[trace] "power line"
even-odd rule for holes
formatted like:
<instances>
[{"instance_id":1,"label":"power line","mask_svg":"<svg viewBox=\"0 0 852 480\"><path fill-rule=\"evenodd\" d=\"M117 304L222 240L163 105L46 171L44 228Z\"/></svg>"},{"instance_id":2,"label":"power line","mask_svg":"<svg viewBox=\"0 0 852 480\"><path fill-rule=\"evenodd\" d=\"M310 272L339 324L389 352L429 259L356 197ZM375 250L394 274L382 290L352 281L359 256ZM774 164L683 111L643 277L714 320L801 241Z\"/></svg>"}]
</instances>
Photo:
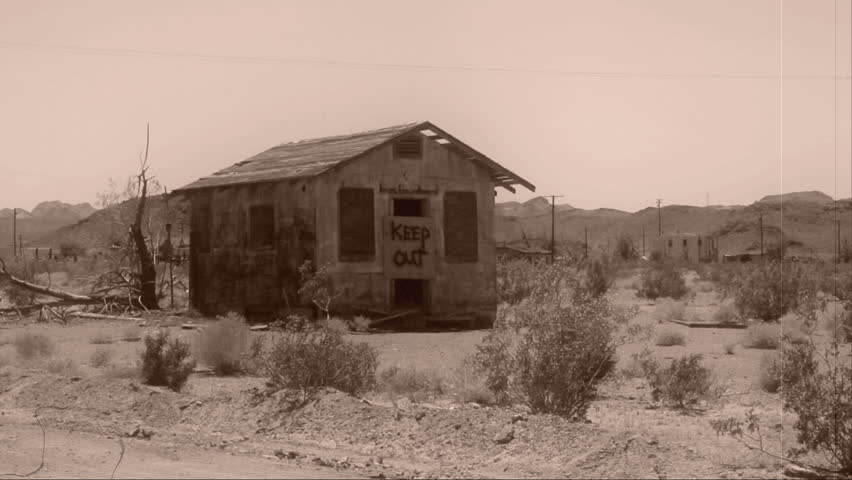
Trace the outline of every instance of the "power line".
<instances>
[{"instance_id":1,"label":"power line","mask_svg":"<svg viewBox=\"0 0 852 480\"><path fill-rule=\"evenodd\" d=\"M62 51L67 53L116 56L135 56L203 61L223 63L288 64L316 66L327 66L366 69L378 69L502 73L538 74L560 76L627 78L694 79L756 80L802 79L822 80L829 79L852 79L852 75L791 75L757 74L657 72L598 71L594 70L565 70L559 69L518 67L422 64L410 64L383 62L369 62L281 57L211 54L179 51L93 47L70 45L6 41L0 41L0 48Z\"/></svg>"}]
</instances>

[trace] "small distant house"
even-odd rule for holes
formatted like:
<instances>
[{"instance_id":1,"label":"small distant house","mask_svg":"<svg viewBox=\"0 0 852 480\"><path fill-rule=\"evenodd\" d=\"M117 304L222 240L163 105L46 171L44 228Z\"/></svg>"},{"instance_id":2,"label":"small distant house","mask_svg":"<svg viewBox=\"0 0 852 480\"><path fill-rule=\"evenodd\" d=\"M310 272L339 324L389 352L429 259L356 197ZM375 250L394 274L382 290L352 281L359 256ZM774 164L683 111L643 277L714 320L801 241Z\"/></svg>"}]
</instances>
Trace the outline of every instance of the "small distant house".
<instances>
[{"instance_id":1,"label":"small distant house","mask_svg":"<svg viewBox=\"0 0 852 480\"><path fill-rule=\"evenodd\" d=\"M716 240L712 237L699 235L692 233L668 233L656 237L652 242L651 251L663 258L669 258L688 261L707 262L716 261L718 256L718 246Z\"/></svg>"},{"instance_id":2,"label":"small distant house","mask_svg":"<svg viewBox=\"0 0 852 480\"><path fill-rule=\"evenodd\" d=\"M259 316L276 316L301 305L297 294L300 284L299 267L307 260L327 267L337 286L346 286L337 302L341 309L389 314L413 309L429 317L447 317L463 313L486 323L493 321L496 311L496 247L494 237L494 198L498 187L514 192L517 184L534 191L535 186L430 122L422 122L353 134L281 144L177 190L188 195L191 204L190 261L190 295L192 306L209 315L233 311Z\"/></svg>"}]
</instances>

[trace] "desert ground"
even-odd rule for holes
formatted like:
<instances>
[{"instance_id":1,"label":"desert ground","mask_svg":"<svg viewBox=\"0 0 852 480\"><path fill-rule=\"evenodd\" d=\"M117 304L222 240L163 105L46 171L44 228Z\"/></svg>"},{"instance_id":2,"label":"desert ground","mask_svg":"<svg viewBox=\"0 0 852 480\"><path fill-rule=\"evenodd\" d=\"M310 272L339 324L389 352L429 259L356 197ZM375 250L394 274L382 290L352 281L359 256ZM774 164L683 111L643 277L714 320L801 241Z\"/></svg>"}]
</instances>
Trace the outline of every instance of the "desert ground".
<instances>
[{"instance_id":1,"label":"desert ground","mask_svg":"<svg viewBox=\"0 0 852 480\"><path fill-rule=\"evenodd\" d=\"M220 377L200 364L180 392L141 384L132 371L142 348L140 338L160 328L191 342L200 332L180 328L183 318L151 315L130 322L73 320L67 325L7 317L0 330L0 459L2 474L25 474L42 466L32 477L110 477L147 477L202 478L213 477L399 477L722 478L777 478L784 475L785 461L748 449L730 437L718 436L709 424L712 419L756 412L761 418L766 449L780 454L795 443L794 418L783 411L779 396L759 388L761 359L768 351L746 347L744 328L691 328L663 319L670 300L649 301L635 296L636 275L617 280L607 295L618 305L639 307L631 323L649 325L655 335L619 346L617 371L604 382L583 423L550 415L532 414L524 407L491 406L464 375L466 360L488 331L482 330L350 333L346 339L375 346L379 352L379 375L391 368L417 372L433 381L409 390L382 388L358 398L329 388L305 403L297 393L264 389L264 378L248 375ZM699 352L713 372L717 394L687 412L653 402L646 380L630 373L633 355L647 349L661 361ZM698 280L693 272L687 282L698 293L685 304L684 318L709 318L721 301L709 282ZM41 333L56 344L51 354L24 359L16 352L15 339L23 333ZM680 333L685 345L657 346L654 339L661 331ZM817 330L814 341L828 340L828 333ZM252 332L254 336L275 335L271 332Z\"/></svg>"}]
</instances>

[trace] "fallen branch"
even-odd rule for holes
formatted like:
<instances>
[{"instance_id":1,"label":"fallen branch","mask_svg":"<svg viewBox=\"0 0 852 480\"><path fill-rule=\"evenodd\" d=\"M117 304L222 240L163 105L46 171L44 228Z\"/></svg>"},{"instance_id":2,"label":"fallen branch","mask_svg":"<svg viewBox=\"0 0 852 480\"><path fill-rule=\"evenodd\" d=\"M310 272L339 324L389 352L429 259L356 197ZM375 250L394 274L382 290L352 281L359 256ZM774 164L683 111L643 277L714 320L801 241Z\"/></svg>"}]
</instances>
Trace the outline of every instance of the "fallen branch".
<instances>
[{"instance_id":1,"label":"fallen branch","mask_svg":"<svg viewBox=\"0 0 852 480\"><path fill-rule=\"evenodd\" d=\"M137 317L131 317L110 315L94 313L82 312L73 312L68 314L70 316L80 318L107 320L130 321L136 322L141 319Z\"/></svg>"},{"instance_id":2,"label":"fallen branch","mask_svg":"<svg viewBox=\"0 0 852 480\"><path fill-rule=\"evenodd\" d=\"M39 285L22 280L10 274L6 269L6 263L0 258L0 278L4 278L14 285L36 293L52 297L70 301L82 301L84 302L91 301L93 297L71 293L56 289Z\"/></svg>"}]
</instances>

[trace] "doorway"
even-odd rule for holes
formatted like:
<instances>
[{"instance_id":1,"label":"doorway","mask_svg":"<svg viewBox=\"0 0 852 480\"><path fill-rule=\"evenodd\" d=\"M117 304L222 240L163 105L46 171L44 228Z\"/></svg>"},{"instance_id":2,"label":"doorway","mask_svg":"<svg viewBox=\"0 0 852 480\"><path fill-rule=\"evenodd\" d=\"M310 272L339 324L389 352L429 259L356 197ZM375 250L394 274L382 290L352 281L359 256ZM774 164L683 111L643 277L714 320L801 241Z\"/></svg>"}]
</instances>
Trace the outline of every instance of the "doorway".
<instances>
[{"instance_id":1,"label":"doorway","mask_svg":"<svg viewBox=\"0 0 852 480\"><path fill-rule=\"evenodd\" d=\"M404 308L423 307L426 302L426 280L418 279L393 279L393 304L395 308Z\"/></svg>"}]
</instances>

